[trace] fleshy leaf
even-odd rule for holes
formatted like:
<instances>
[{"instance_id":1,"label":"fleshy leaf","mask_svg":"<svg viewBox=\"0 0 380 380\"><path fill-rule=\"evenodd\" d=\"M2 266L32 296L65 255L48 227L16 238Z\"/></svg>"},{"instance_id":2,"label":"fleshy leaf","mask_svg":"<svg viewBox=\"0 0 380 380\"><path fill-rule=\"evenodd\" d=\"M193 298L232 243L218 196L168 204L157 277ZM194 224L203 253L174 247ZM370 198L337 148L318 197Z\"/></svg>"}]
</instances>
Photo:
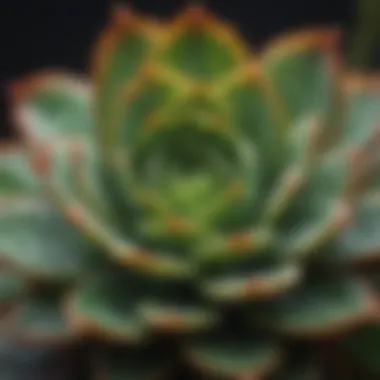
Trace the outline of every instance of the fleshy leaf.
<instances>
[{"instance_id":1,"label":"fleshy leaf","mask_svg":"<svg viewBox=\"0 0 380 380\"><path fill-rule=\"evenodd\" d=\"M48 278L54 281L80 276L96 259L95 252L86 240L61 216L47 204L36 200L31 200L27 203L15 200L14 203L8 202L7 209L0 213L0 250L5 260L18 267L28 275Z\"/></svg>"},{"instance_id":2,"label":"fleshy leaf","mask_svg":"<svg viewBox=\"0 0 380 380\"><path fill-rule=\"evenodd\" d=\"M231 112L232 120L245 136L251 139L262 154L273 157L274 152L279 153L278 148L281 147L277 144L278 135L282 132L276 128L281 128L281 110L275 96L269 87L261 68L257 62L252 61L242 68L240 72L228 79L226 83L222 82L222 87L220 93L226 103L227 109Z\"/></svg>"},{"instance_id":3,"label":"fleshy leaf","mask_svg":"<svg viewBox=\"0 0 380 380\"><path fill-rule=\"evenodd\" d=\"M166 356L169 347L161 345L159 346L153 345L146 347L135 347L131 348L124 346L105 347L102 351L95 367L95 379L120 380L153 380L164 379L170 362Z\"/></svg>"},{"instance_id":4,"label":"fleshy leaf","mask_svg":"<svg viewBox=\"0 0 380 380\"><path fill-rule=\"evenodd\" d=\"M337 236L346 226L350 222L353 212L351 203L345 199L349 188L351 171L348 160L345 154L332 152L319 161L318 163L309 175L309 180L307 184L298 195L288 209L280 223L281 228L285 230L284 237L288 244L288 254L296 257L306 259L315 254L317 255L325 245Z\"/></svg>"},{"instance_id":5,"label":"fleshy leaf","mask_svg":"<svg viewBox=\"0 0 380 380\"><path fill-rule=\"evenodd\" d=\"M0 146L0 157L1 161L0 166L0 196L7 195L27 195L36 194L39 189L39 184L38 180L32 171L29 161L27 153L23 148L24 147L13 145L15 146Z\"/></svg>"},{"instance_id":6,"label":"fleshy leaf","mask_svg":"<svg viewBox=\"0 0 380 380\"><path fill-rule=\"evenodd\" d=\"M362 76L350 75L346 79L345 84L345 88L347 103L347 111L341 137L340 143L347 147L357 146L365 143L371 136L375 128L378 128L380 124L380 77L376 76L370 76L366 77Z\"/></svg>"},{"instance_id":7,"label":"fleshy leaf","mask_svg":"<svg viewBox=\"0 0 380 380\"><path fill-rule=\"evenodd\" d=\"M254 268L254 264L252 264L253 268L246 267L236 271L231 270L225 274L209 277L203 284L205 293L212 299L220 301L234 301L270 299L290 289L299 284L302 279L302 270L295 265L266 265L263 267Z\"/></svg>"},{"instance_id":8,"label":"fleshy leaf","mask_svg":"<svg viewBox=\"0 0 380 380\"><path fill-rule=\"evenodd\" d=\"M88 280L78 286L68 298L66 306L66 312L69 323L73 329L86 336L107 336L107 338L115 341L138 342L145 337L145 332L143 324L136 310L136 303L140 299L142 290L132 277L125 276L121 277L116 275L109 275Z\"/></svg>"},{"instance_id":9,"label":"fleshy leaf","mask_svg":"<svg viewBox=\"0 0 380 380\"><path fill-rule=\"evenodd\" d=\"M90 103L90 86L82 79L68 74L58 73L45 73L37 75L21 80L13 85L11 92L15 117L23 136L32 141L53 143L58 140L64 138L74 138L89 137L92 132L93 123L91 118Z\"/></svg>"},{"instance_id":10,"label":"fleshy leaf","mask_svg":"<svg viewBox=\"0 0 380 380\"><path fill-rule=\"evenodd\" d=\"M336 69L334 52L336 48L338 35L335 30L308 30L282 36L277 40L270 43L262 58L265 71L281 99L291 120L310 114L320 114L326 112L335 95L333 90L334 76Z\"/></svg>"},{"instance_id":11,"label":"fleshy leaf","mask_svg":"<svg viewBox=\"0 0 380 380\"><path fill-rule=\"evenodd\" d=\"M357 363L367 371L367 372L375 374L380 374L380 363L379 359L380 355L380 323L374 323L363 327L343 339L341 343L342 345L351 355L352 360Z\"/></svg>"},{"instance_id":12,"label":"fleshy leaf","mask_svg":"<svg viewBox=\"0 0 380 380\"><path fill-rule=\"evenodd\" d=\"M190 284L177 281L160 281L158 282L152 282L149 292L149 296L142 300L139 306L139 311L142 317L152 329L162 332L187 333L211 328L217 321L216 311L209 305L197 294L197 290Z\"/></svg>"},{"instance_id":13,"label":"fleshy leaf","mask_svg":"<svg viewBox=\"0 0 380 380\"><path fill-rule=\"evenodd\" d=\"M132 148L141 140L141 136L150 132L154 132L158 126L154 124L154 117L165 117L165 115L161 115L162 108L166 109L178 94L178 90L167 78L160 76L160 72L152 69L142 72L140 76L136 78L136 82L122 89L124 90L115 101L116 106L115 110L116 118L115 124L111 124L110 128L109 135L113 134L114 144L122 149Z\"/></svg>"},{"instance_id":14,"label":"fleshy leaf","mask_svg":"<svg viewBox=\"0 0 380 380\"><path fill-rule=\"evenodd\" d=\"M351 225L343 231L342 235L338 239L336 248L329 253L327 259L352 262L368 262L374 260L378 260L380 257L380 206L379 197L374 198L364 198L357 204L355 212L355 217Z\"/></svg>"},{"instance_id":15,"label":"fleshy leaf","mask_svg":"<svg viewBox=\"0 0 380 380\"><path fill-rule=\"evenodd\" d=\"M177 70L182 74L200 80L213 80L218 77L225 75L237 68L245 57L247 52L241 38L232 30L226 25L213 17L205 10L199 6L190 5L174 20L172 25L167 30L168 37L167 46L163 50L163 59L164 63Z\"/></svg>"},{"instance_id":16,"label":"fleshy leaf","mask_svg":"<svg viewBox=\"0 0 380 380\"><path fill-rule=\"evenodd\" d=\"M221 332L213 339L205 338L191 345L187 352L187 357L191 365L195 367L204 373L219 376L223 378L233 379L263 377L269 374L278 367L280 359L280 354L276 345L270 341L262 340L246 335L232 337L226 336Z\"/></svg>"},{"instance_id":17,"label":"fleshy leaf","mask_svg":"<svg viewBox=\"0 0 380 380\"><path fill-rule=\"evenodd\" d=\"M96 109L98 128L102 143L107 144L114 142L108 138L110 136L108 132L109 123L115 121L115 100L121 96L121 91L134 80L136 75L145 65L152 50L152 43L156 35L155 32L159 32L151 20L146 20L136 14L126 7L120 6L113 10L112 18L109 22L108 26L100 36L95 49L94 59L92 63L92 68L95 79L96 93Z\"/></svg>"},{"instance_id":18,"label":"fleshy leaf","mask_svg":"<svg viewBox=\"0 0 380 380\"><path fill-rule=\"evenodd\" d=\"M264 196L276 177L279 169L284 165L284 154L283 133L286 126L283 112L276 96L272 91L258 63L253 61L248 63L246 67L243 67L236 77L228 78L227 83L222 85L221 89L217 90L221 95L222 106L226 109L226 113L228 117L229 128L234 127L251 142L251 149L257 150L259 159L258 163L261 167L265 167L265 170L260 171L260 184L263 188L261 190ZM256 214L263 203L262 202L259 201L254 205Z\"/></svg>"},{"instance_id":19,"label":"fleshy leaf","mask_svg":"<svg viewBox=\"0 0 380 380\"><path fill-rule=\"evenodd\" d=\"M311 281L295 291L273 302L269 309L270 311L267 320L271 327L286 334L293 335L305 338L321 338L332 335L337 335L344 333L370 321L375 315L375 310L374 297L366 288L363 284L351 278L340 277L330 278L321 274L318 280Z\"/></svg>"}]
</instances>

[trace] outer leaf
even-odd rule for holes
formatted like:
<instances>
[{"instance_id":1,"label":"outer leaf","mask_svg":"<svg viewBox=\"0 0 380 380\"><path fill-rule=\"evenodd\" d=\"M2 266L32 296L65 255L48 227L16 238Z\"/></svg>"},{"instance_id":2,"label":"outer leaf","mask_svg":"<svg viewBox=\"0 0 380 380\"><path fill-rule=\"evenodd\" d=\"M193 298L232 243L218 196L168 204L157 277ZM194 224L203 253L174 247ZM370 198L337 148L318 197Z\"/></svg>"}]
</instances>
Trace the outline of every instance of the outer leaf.
<instances>
[{"instance_id":1,"label":"outer leaf","mask_svg":"<svg viewBox=\"0 0 380 380\"><path fill-rule=\"evenodd\" d=\"M260 300L273 298L291 289L300 283L302 279L302 270L295 265L276 265L276 264L261 266L257 263L243 263L240 268L236 270L232 268L225 273L214 276L209 276L204 281L202 285L205 292L211 299L219 301L237 301ZM226 263L226 270L228 266L230 263Z\"/></svg>"},{"instance_id":2,"label":"outer leaf","mask_svg":"<svg viewBox=\"0 0 380 380\"><path fill-rule=\"evenodd\" d=\"M264 377L276 369L280 359L280 355L277 347L270 341L255 340L255 338L247 335L242 336L228 337L221 332L213 339L204 338L190 346L187 353L188 359L192 365L206 374L215 375L219 378L228 379L259 378Z\"/></svg>"},{"instance_id":3,"label":"outer leaf","mask_svg":"<svg viewBox=\"0 0 380 380\"><path fill-rule=\"evenodd\" d=\"M343 232L338 241L336 248L331 251L328 256L327 259L346 261L356 263L369 262L380 258L380 200L377 196L372 198L365 198L359 202L356 208L355 218L350 226Z\"/></svg>"},{"instance_id":4,"label":"outer leaf","mask_svg":"<svg viewBox=\"0 0 380 380\"><path fill-rule=\"evenodd\" d=\"M300 32L283 36L269 45L262 58L265 71L273 84L282 101L291 120L300 117L311 114L325 114L336 95L333 89L337 67L335 54L338 37L337 31L320 29Z\"/></svg>"},{"instance_id":5,"label":"outer leaf","mask_svg":"<svg viewBox=\"0 0 380 380\"><path fill-rule=\"evenodd\" d=\"M0 166L0 196L7 195L35 195L40 188L38 180L32 171L27 153L22 146L12 145L0 146L0 157L1 161Z\"/></svg>"},{"instance_id":6,"label":"outer leaf","mask_svg":"<svg viewBox=\"0 0 380 380\"><path fill-rule=\"evenodd\" d=\"M180 281L162 281L152 282L147 296L143 298L139 306L139 311L142 317L152 329L162 332L175 333L200 331L209 329L217 323L218 319L216 314L216 310L197 294L197 289L194 289L194 284L185 283Z\"/></svg>"},{"instance_id":7,"label":"outer leaf","mask_svg":"<svg viewBox=\"0 0 380 380\"><path fill-rule=\"evenodd\" d=\"M269 186L273 186L273 181L277 178L278 170L282 168L285 163L284 158L284 154L283 133L286 126L286 120L279 100L273 92L258 62L252 61L236 73L236 75L217 85L217 91L221 99L221 105L226 111L229 128L235 128L246 137L247 137L258 153L258 164L266 170L261 170L259 174L261 187L257 202L251 202L255 210L251 214L258 214L263 203L261 198L266 196Z\"/></svg>"},{"instance_id":8,"label":"outer leaf","mask_svg":"<svg viewBox=\"0 0 380 380\"><path fill-rule=\"evenodd\" d=\"M136 310L137 302L140 299L142 290L133 277L123 276L119 276L110 274L107 276L100 276L86 282L82 285L75 289L67 301L66 312L69 322L73 329L84 335L94 336L105 335L111 340L135 343L138 342L145 337L145 330L143 324L138 315Z\"/></svg>"},{"instance_id":9,"label":"outer leaf","mask_svg":"<svg viewBox=\"0 0 380 380\"><path fill-rule=\"evenodd\" d=\"M43 73L21 80L13 85L11 92L15 117L23 136L32 142L46 142L53 143L63 138L79 138L90 135L92 131L92 122L90 110L90 86L80 78L74 76L56 72L52 73Z\"/></svg>"},{"instance_id":10,"label":"outer leaf","mask_svg":"<svg viewBox=\"0 0 380 380\"><path fill-rule=\"evenodd\" d=\"M376 313L374 296L368 292L366 288L359 282L354 279L342 277L333 278L319 274L318 279L305 284L303 287L275 302L271 306L267 321L271 327L286 334L293 335L305 338L321 338L333 335L339 335L366 323L374 319Z\"/></svg>"},{"instance_id":11,"label":"outer leaf","mask_svg":"<svg viewBox=\"0 0 380 380\"><path fill-rule=\"evenodd\" d=\"M340 143L347 147L354 147L366 143L373 133L380 125L380 76L363 76L352 74L347 76L345 83L345 90L347 102L347 111L344 126L342 132L342 136Z\"/></svg>"},{"instance_id":12,"label":"outer leaf","mask_svg":"<svg viewBox=\"0 0 380 380\"><path fill-rule=\"evenodd\" d=\"M32 199L27 203L16 200L13 204L9 202L7 206L12 206L0 213L0 251L5 259L23 270L26 274L46 277L54 281L80 276L91 264L96 258L94 251L89 244L75 229L47 204Z\"/></svg>"},{"instance_id":13,"label":"outer leaf","mask_svg":"<svg viewBox=\"0 0 380 380\"><path fill-rule=\"evenodd\" d=\"M327 155L319 162L308 176L309 180L307 184L298 195L287 211L282 220L280 225L285 233L284 236L289 245L288 250L288 254L300 258L307 258L313 254L318 254L324 246L338 235L347 225L351 221L353 213L353 207L346 197L349 188L351 171L346 155L340 153L338 154L332 152Z\"/></svg>"}]
</instances>

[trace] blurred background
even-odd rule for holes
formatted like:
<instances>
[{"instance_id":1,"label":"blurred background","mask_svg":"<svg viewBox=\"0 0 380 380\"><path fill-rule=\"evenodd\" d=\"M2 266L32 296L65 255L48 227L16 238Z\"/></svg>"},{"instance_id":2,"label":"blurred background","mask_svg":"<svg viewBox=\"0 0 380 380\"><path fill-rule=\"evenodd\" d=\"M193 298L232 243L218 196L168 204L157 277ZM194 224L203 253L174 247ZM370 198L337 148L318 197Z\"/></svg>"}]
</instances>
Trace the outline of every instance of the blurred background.
<instances>
[{"instance_id":1,"label":"blurred background","mask_svg":"<svg viewBox=\"0 0 380 380\"><path fill-rule=\"evenodd\" d=\"M11 125L7 113L6 85L14 79L39 69L50 67L62 68L85 73L91 43L105 23L112 1L106 0L1 0L0 11L5 29L5 40L1 49L2 55L1 83L2 87L1 96L0 137L4 138L10 135ZM204 0L198 2L206 5L215 12L239 26L242 33L251 43L254 48L258 48L269 39L280 32L312 24L325 25L339 25L348 31L352 30L356 15L353 0L319 0L315 1L295 0ZM170 16L188 2L179 0L130 0L129 3L139 10L160 16Z\"/></svg>"}]
</instances>

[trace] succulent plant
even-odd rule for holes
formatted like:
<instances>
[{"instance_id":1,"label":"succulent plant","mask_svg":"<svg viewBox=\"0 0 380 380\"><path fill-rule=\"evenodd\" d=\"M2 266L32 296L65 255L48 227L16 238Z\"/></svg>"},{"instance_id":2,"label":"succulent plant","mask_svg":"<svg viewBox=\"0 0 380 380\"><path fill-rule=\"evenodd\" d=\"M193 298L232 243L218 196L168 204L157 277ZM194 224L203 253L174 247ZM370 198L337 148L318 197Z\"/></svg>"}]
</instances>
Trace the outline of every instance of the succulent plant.
<instances>
[{"instance_id":1,"label":"succulent plant","mask_svg":"<svg viewBox=\"0 0 380 380\"><path fill-rule=\"evenodd\" d=\"M18 339L40 349L86 340L95 343L92 379L153 379L182 362L209 377L245 379L312 379L316 374L313 343L329 338L339 338L379 322L379 299L373 276L360 264L377 263L380 251L380 209L378 183L374 174L379 168L380 78L349 73L339 59L339 31L318 28L281 35L260 53L255 54L231 25L197 6L189 6L171 21L151 20L119 6L96 44L91 62L91 80L61 72L40 73L21 80L11 87L12 108L21 138L18 144L1 150L0 197L1 302L9 331Z\"/></svg>"}]
</instances>

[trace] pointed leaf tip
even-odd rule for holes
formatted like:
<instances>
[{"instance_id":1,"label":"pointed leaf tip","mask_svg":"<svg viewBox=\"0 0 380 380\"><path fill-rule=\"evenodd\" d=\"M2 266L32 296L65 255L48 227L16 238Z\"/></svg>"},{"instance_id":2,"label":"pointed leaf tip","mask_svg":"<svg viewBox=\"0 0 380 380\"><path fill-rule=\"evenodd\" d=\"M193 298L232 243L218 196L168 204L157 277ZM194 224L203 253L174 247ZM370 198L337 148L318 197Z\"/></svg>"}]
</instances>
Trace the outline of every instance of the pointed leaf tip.
<instances>
[{"instance_id":1,"label":"pointed leaf tip","mask_svg":"<svg viewBox=\"0 0 380 380\"><path fill-rule=\"evenodd\" d=\"M230 338L221 331L216 339L205 339L195 342L188 347L186 353L189 364L205 375L225 379L260 379L272 373L280 365L282 354L276 344L273 342L245 335L239 335L238 337Z\"/></svg>"},{"instance_id":2,"label":"pointed leaf tip","mask_svg":"<svg viewBox=\"0 0 380 380\"><path fill-rule=\"evenodd\" d=\"M164 64L186 76L196 77L202 80L214 79L216 76L220 76L236 69L248 56L249 50L237 29L212 13L208 11L202 6L191 4L184 8L184 10L174 17L172 21L164 30L162 45L162 49Z\"/></svg>"},{"instance_id":3,"label":"pointed leaf tip","mask_svg":"<svg viewBox=\"0 0 380 380\"><path fill-rule=\"evenodd\" d=\"M215 20L211 13L207 9L207 8L197 2L193 2L193 3L186 5L182 11L175 20L176 24L181 27L187 29L203 29L208 27L211 23L215 21Z\"/></svg>"}]
</instances>

